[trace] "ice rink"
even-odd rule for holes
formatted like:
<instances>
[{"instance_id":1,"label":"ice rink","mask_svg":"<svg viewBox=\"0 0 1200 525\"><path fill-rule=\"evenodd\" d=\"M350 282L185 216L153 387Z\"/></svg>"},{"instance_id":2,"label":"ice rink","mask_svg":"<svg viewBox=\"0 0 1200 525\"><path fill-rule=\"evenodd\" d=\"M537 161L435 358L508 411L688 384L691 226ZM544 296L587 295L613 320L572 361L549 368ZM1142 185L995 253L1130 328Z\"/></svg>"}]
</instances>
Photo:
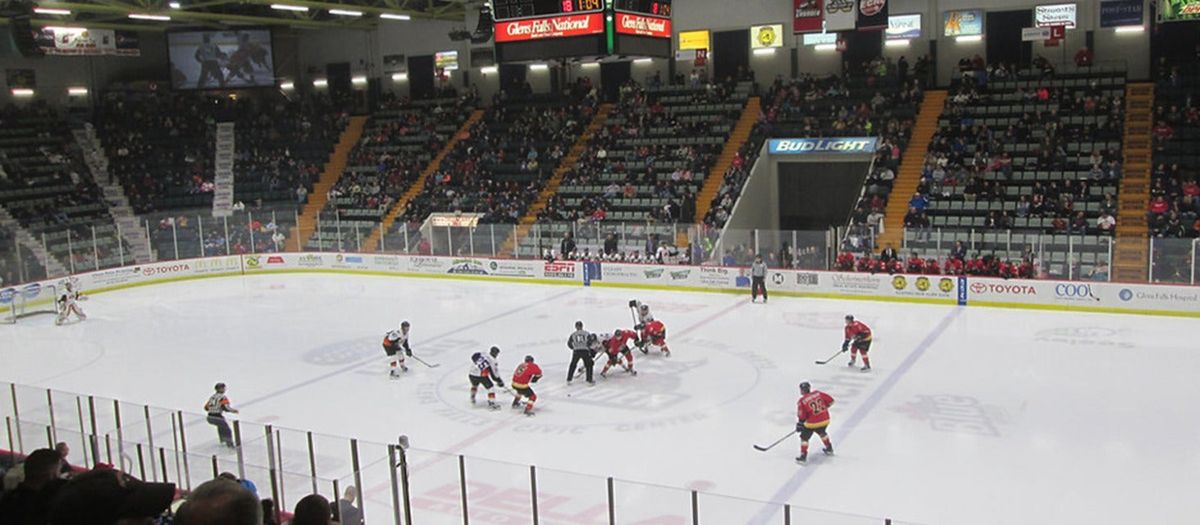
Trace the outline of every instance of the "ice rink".
<instances>
[{"instance_id":1,"label":"ice rink","mask_svg":"<svg viewBox=\"0 0 1200 525\"><path fill-rule=\"evenodd\" d=\"M96 295L84 304L89 320L57 328L47 315L0 327L0 381L102 396L199 414L215 382L224 381L241 420L383 443L410 436L415 523L462 523L456 454L467 456L471 523L529 523L528 465L538 466L541 523L607 524L605 476L615 478L618 524L691 524L689 489L699 489L702 524L783 523L779 508L750 500L784 502L821 511L793 510L793 523L880 523L865 516L938 524L1085 523L1192 523L1200 512L1200 386L1196 320L776 297L766 306L735 295L361 276L291 274L210 279L143 287ZM646 301L667 326L672 358L636 353L637 377L613 370L595 386L564 383L570 353L564 345L576 319L595 332L631 327L628 300ZM536 385L538 414L528 418L508 408L511 397L498 395L504 409L494 412L468 403L469 355L497 344L506 382L524 354L534 355L547 375ZM815 438L807 467L795 464L797 438L764 453L751 447L772 442L794 426L798 382L806 380L835 398L830 431L838 455L824 458ZM844 356L823 367L813 364L841 348L843 316L849 312L869 324L877 335L869 373L847 367ZM402 320L411 321L413 352L438 368L409 361L410 372L389 381L379 341ZM363 467L368 523L391 523L386 465L374 459ZM192 451L233 457L216 447L214 430L197 418L187 424Z\"/></svg>"}]
</instances>

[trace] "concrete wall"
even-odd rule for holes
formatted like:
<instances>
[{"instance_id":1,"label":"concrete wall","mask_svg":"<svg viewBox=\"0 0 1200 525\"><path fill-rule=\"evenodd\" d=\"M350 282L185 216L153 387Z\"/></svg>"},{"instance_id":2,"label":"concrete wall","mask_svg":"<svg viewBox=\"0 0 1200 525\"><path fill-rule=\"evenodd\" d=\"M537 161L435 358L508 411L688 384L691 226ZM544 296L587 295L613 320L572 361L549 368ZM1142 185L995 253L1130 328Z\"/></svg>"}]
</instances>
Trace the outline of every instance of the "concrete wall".
<instances>
[{"instance_id":1,"label":"concrete wall","mask_svg":"<svg viewBox=\"0 0 1200 525\"><path fill-rule=\"evenodd\" d=\"M0 56L1 69L34 69L36 77L36 98L54 104L89 105L93 94L114 82L133 80L157 79L166 82L169 78L165 34L148 32L139 34L141 57L74 57L48 56L34 59L21 57L14 49ZM0 77L0 104L27 102L29 99L13 97L6 78ZM89 89L89 95L85 97L67 97L67 87L85 87ZM0 38L9 38L5 32Z\"/></svg>"}]
</instances>

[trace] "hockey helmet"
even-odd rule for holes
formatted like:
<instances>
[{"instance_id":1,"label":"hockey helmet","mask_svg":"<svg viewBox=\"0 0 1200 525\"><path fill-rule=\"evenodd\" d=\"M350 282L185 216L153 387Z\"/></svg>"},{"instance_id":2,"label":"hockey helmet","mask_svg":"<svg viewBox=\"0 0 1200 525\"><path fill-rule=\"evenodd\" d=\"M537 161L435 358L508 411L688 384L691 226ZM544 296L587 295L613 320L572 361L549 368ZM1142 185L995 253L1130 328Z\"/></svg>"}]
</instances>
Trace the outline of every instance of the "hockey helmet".
<instances>
[{"instance_id":1,"label":"hockey helmet","mask_svg":"<svg viewBox=\"0 0 1200 525\"><path fill-rule=\"evenodd\" d=\"M806 394L811 392L811 388L810 384L806 381L805 382L801 382L799 385L801 392Z\"/></svg>"},{"instance_id":2,"label":"hockey helmet","mask_svg":"<svg viewBox=\"0 0 1200 525\"><path fill-rule=\"evenodd\" d=\"M490 349L489 353L494 359L500 353L500 349L496 346L492 346Z\"/></svg>"}]
</instances>

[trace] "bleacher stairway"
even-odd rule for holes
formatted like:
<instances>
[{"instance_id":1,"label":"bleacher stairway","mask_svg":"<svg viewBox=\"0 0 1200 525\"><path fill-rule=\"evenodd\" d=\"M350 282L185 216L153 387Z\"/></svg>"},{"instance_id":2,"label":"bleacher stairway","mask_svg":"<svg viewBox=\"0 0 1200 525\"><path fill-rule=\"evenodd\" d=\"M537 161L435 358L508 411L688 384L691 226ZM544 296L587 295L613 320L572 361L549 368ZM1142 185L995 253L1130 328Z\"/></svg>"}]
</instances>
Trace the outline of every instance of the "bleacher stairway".
<instances>
[{"instance_id":1,"label":"bleacher stairway","mask_svg":"<svg viewBox=\"0 0 1200 525\"><path fill-rule=\"evenodd\" d=\"M1154 85L1150 83L1127 84L1126 91L1126 116L1124 133L1123 170L1118 199L1119 203L1118 220L1113 268L1113 279L1122 282L1140 282L1148 279L1149 251L1147 216L1151 175L1151 146L1152 118L1154 103Z\"/></svg>"},{"instance_id":2,"label":"bleacher stairway","mask_svg":"<svg viewBox=\"0 0 1200 525\"><path fill-rule=\"evenodd\" d=\"M128 247L130 253L124 254L125 258L130 258L139 264L147 264L155 260L144 223L136 215L130 205L124 189L116 177L112 177L108 170L109 162L105 151L92 126L88 125L83 128L72 130L73 137L83 153L84 159L93 180L101 190L109 212L118 228L121 238Z\"/></svg>"},{"instance_id":3,"label":"bleacher stairway","mask_svg":"<svg viewBox=\"0 0 1200 525\"><path fill-rule=\"evenodd\" d=\"M911 139L903 154L902 160L891 191L885 214L883 231L877 240L876 247L881 250L889 244L895 247L899 247L903 238L904 218L907 213L910 197L916 192L920 182L926 154L930 144L939 127L939 121L947 96L946 90L936 90L926 92L915 121Z\"/></svg>"},{"instance_id":4,"label":"bleacher stairway","mask_svg":"<svg viewBox=\"0 0 1200 525\"><path fill-rule=\"evenodd\" d=\"M307 244L308 239L315 234L317 221L328 200L328 193L334 187L345 170L351 153L361 137L368 117L364 116L352 116L346 128L342 133L332 155L323 170L299 216L297 227L290 232L285 247L297 247ZM298 242L301 238L305 242Z\"/></svg>"},{"instance_id":5,"label":"bleacher stairway","mask_svg":"<svg viewBox=\"0 0 1200 525\"><path fill-rule=\"evenodd\" d=\"M546 208L551 197L557 193L566 175L573 170L594 134L604 126L613 108L613 104L602 104L589 124L573 145L566 156L556 169L536 200L529 208L512 235L507 238L499 252L503 254L513 253L520 239L527 237L540 212Z\"/></svg>"},{"instance_id":6,"label":"bleacher stairway","mask_svg":"<svg viewBox=\"0 0 1200 525\"><path fill-rule=\"evenodd\" d=\"M438 170L442 161L455 147L463 136L468 133L471 128L483 118L484 110L478 109L471 113L451 138L444 145L438 153L420 174L417 179L393 206L378 227L371 232L367 239L362 242L362 246L366 246L370 250L381 249L380 242L384 235L404 212L410 202L423 191L427 178Z\"/></svg>"}]
</instances>

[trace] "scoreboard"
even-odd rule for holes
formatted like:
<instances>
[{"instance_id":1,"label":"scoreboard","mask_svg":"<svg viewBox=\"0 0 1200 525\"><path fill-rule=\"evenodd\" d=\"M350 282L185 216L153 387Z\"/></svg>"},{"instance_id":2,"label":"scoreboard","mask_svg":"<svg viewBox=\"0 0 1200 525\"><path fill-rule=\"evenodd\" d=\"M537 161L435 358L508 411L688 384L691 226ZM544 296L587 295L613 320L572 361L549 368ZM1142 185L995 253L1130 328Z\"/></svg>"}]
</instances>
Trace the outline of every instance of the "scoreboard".
<instances>
[{"instance_id":1,"label":"scoreboard","mask_svg":"<svg viewBox=\"0 0 1200 525\"><path fill-rule=\"evenodd\" d=\"M593 11L601 11L604 7L604 0L493 0L493 16L496 21L524 18L542 17Z\"/></svg>"},{"instance_id":2,"label":"scoreboard","mask_svg":"<svg viewBox=\"0 0 1200 525\"><path fill-rule=\"evenodd\" d=\"M671 28L672 0L492 0L496 56L498 62L519 62L563 58L596 57L615 54L641 56L671 57Z\"/></svg>"}]
</instances>

